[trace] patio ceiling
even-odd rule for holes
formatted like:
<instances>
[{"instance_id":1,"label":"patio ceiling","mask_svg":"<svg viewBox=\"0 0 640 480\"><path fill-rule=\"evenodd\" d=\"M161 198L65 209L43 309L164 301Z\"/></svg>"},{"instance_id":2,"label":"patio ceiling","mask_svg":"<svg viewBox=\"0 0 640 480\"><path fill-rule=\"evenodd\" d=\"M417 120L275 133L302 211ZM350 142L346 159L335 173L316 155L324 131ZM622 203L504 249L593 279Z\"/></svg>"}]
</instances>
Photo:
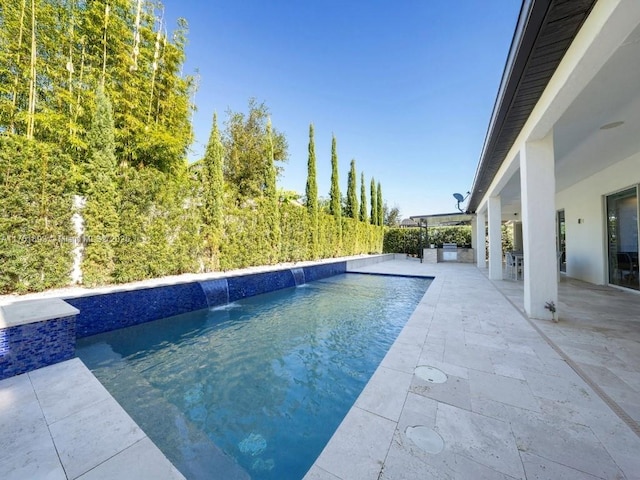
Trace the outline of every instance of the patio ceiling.
<instances>
[{"instance_id":1,"label":"patio ceiling","mask_svg":"<svg viewBox=\"0 0 640 480\"><path fill-rule=\"evenodd\" d=\"M554 142L556 185L556 191L560 191L640 151L640 88L640 27L639 25L613 54L588 85L577 95L575 99L554 125ZM516 219L520 213L520 182L518 169L506 183L500 193L502 204L503 219ZM618 122L625 122L612 128L603 128Z\"/></svg>"},{"instance_id":2,"label":"patio ceiling","mask_svg":"<svg viewBox=\"0 0 640 480\"><path fill-rule=\"evenodd\" d=\"M468 212L474 212L492 181L501 165L564 55L592 8L596 0L530 0L524 2L514 37L478 167L468 205Z\"/></svg>"}]
</instances>

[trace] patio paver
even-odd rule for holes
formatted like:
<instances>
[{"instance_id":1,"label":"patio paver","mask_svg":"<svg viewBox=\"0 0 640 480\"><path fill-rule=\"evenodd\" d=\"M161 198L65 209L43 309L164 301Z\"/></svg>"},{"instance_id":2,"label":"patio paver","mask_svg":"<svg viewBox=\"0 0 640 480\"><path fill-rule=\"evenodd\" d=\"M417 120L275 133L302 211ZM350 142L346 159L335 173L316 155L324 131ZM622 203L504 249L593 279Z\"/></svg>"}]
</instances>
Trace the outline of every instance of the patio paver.
<instances>
[{"instance_id":1,"label":"patio paver","mask_svg":"<svg viewBox=\"0 0 640 480\"><path fill-rule=\"evenodd\" d=\"M637 318L640 296L605 287L598 287L570 280L560 283L560 323L526 319L522 314L522 281L489 282L484 271L467 264L422 264L415 260L400 259L364 267L361 271L436 276L433 283L380 366L305 479L309 480L400 479L640 479L640 437L632 426L637 425L640 388L640 322ZM77 359L0 381L0 477L4 479L38 479L185 478L179 473ZM417 426L426 427L445 442L440 453L429 453L412 434ZM431 366L447 374L445 383L432 383L414 374L416 366Z\"/></svg>"},{"instance_id":2,"label":"patio paver","mask_svg":"<svg viewBox=\"0 0 640 480\"><path fill-rule=\"evenodd\" d=\"M582 282L565 281L560 291L560 324L539 320L529 321L522 313L522 281L490 282L484 271L470 265L450 264L422 264L414 260L395 260L359 269L367 272L432 275L436 278L382 364L386 368L406 372L411 370L409 358L415 358L414 345L423 344L415 366L428 364L448 374L446 383L434 384L414 376L406 394L404 406L383 463L373 456L358 477L345 475L338 465L332 466L328 459L335 459L336 450L344 448L344 439L352 437L350 412L305 479L461 479L472 478L501 479L640 479L640 438L598 391L600 385L631 417L635 414L640 348L640 329L635 329L640 296L603 287L583 288ZM438 454L427 453L406 436L407 427L422 425L433 428L444 440L444 449ZM372 390L365 389L356 405L366 405ZM581 319L584 311L589 312L587 326ZM593 288L606 298L593 298ZM582 366L582 377L576 373L575 365ZM615 302L615 306L608 307L607 295ZM356 454L362 463L366 450ZM399 361L405 349L411 354ZM567 358L576 353L575 364Z\"/></svg>"}]
</instances>

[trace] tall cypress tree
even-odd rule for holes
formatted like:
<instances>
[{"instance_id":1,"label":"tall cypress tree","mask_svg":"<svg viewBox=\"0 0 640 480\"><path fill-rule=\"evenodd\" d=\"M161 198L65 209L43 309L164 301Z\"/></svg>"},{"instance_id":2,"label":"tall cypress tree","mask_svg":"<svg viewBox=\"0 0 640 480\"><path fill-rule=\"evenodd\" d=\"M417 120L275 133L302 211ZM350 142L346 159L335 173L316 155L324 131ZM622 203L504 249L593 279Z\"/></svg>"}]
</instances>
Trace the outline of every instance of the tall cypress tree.
<instances>
[{"instance_id":1,"label":"tall cypress tree","mask_svg":"<svg viewBox=\"0 0 640 480\"><path fill-rule=\"evenodd\" d=\"M331 161L332 172L331 175L330 200L330 214L340 218L341 215L341 197L339 185L338 166L337 148L335 135L332 138Z\"/></svg>"},{"instance_id":2,"label":"tall cypress tree","mask_svg":"<svg viewBox=\"0 0 640 480\"><path fill-rule=\"evenodd\" d=\"M332 140L331 165L332 165L331 185L330 194L330 213L334 216L336 227L336 234L334 255L335 254L339 255L342 251L342 216L341 195L339 186L338 171L338 163L336 139L333 135Z\"/></svg>"},{"instance_id":3,"label":"tall cypress tree","mask_svg":"<svg viewBox=\"0 0 640 480\"><path fill-rule=\"evenodd\" d=\"M361 172L361 188L360 211L360 221L367 223L368 221L367 207L366 192L366 188L364 172Z\"/></svg>"},{"instance_id":4,"label":"tall cypress tree","mask_svg":"<svg viewBox=\"0 0 640 480\"><path fill-rule=\"evenodd\" d=\"M316 160L314 138L314 129L313 124L310 124L309 129L308 162L308 171L306 187L306 205L311 223L310 233L311 253L311 257L315 259L318 255L318 194L316 174Z\"/></svg>"},{"instance_id":5,"label":"tall cypress tree","mask_svg":"<svg viewBox=\"0 0 640 480\"><path fill-rule=\"evenodd\" d=\"M87 188L87 199L84 213L87 242L82 268L84 283L88 285L103 284L109 282L115 265L114 256L114 244L119 234L119 220L117 212L118 196L116 170L114 121L111 104L101 85L96 93L96 106L88 136L88 144L89 158L86 170Z\"/></svg>"},{"instance_id":6,"label":"tall cypress tree","mask_svg":"<svg viewBox=\"0 0 640 480\"><path fill-rule=\"evenodd\" d=\"M223 230L224 183L223 174L223 147L217 123L217 116L214 112L212 129L203 160L203 215L205 251L206 270L216 270L219 266L219 248Z\"/></svg>"},{"instance_id":7,"label":"tall cypress tree","mask_svg":"<svg viewBox=\"0 0 640 480\"><path fill-rule=\"evenodd\" d=\"M370 187L370 202L371 206L370 219L370 223L373 225L377 225L378 220L377 203L377 192L376 187L375 180L372 176Z\"/></svg>"},{"instance_id":8,"label":"tall cypress tree","mask_svg":"<svg viewBox=\"0 0 640 480\"><path fill-rule=\"evenodd\" d=\"M347 200L346 207L346 215L349 217L357 220L359 213L358 209L357 188L356 172L355 163L355 159L352 159L348 176Z\"/></svg>"},{"instance_id":9,"label":"tall cypress tree","mask_svg":"<svg viewBox=\"0 0 640 480\"><path fill-rule=\"evenodd\" d=\"M377 185L377 212L378 214L377 225L382 226L384 225L384 209L383 204L382 191L380 182L378 182Z\"/></svg>"}]
</instances>

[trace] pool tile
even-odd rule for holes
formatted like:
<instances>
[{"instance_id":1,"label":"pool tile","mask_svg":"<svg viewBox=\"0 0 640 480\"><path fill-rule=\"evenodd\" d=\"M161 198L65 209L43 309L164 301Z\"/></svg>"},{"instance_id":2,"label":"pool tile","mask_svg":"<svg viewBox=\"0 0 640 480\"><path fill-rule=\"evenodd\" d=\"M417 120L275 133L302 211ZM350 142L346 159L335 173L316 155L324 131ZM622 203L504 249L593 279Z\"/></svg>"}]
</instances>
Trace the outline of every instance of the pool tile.
<instances>
[{"instance_id":1,"label":"pool tile","mask_svg":"<svg viewBox=\"0 0 640 480\"><path fill-rule=\"evenodd\" d=\"M145 437L144 433L126 413L114 399L109 398L91 406L50 425L50 430L58 451L59 456L69 477L74 478L86 472Z\"/></svg>"},{"instance_id":2,"label":"pool tile","mask_svg":"<svg viewBox=\"0 0 640 480\"><path fill-rule=\"evenodd\" d=\"M455 480L455 455L450 452L444 451L436 455L432 455L421 451L410 443L412 442L403 435L403 439L394 439L384 463L384 468L379 478L381 480L415 479L426 480Z\"/></svg>"},{"instance_id":3,"label":"pool tile","mask_svg":"<svg viewBox=\"0 0 640 480\"><path fill-rule=\"evenodd\" d=\"M412 375L380 366L376 371L367 384L355 404L359 408L397 422L404 405L408 388L411 382Z\"/></svg>"},{"instance_id":4,"label":"pool tile","mask_svg":"<svg viewBox=\"0 0 640 480\"><path fill-rule=\"evenodd\" d=\"M594 434L590 428L579 424L541 416L531 412L527 412L520 417L518 422L512 422L512 428L518 444L518 449L524 452L531 453L546 459L601 478L624 478L622 473L607 451Z\"/></svg>"},{"instance_id":5,"label":"pool tile","mask_svg":"<svg viewBox=\"0 0 640 480\"><path fill-rule=\"evenodd\" d=\"M332 474L321 468L316 465L314 465L307 473L304 478L304 480L344 480Z\"/></svg>"},{"instance_id":6,"label":"pool tile","mask_svg":"<svg viewBox=\"0 0 640 480\"><path fill-rule=\"evenodd\" d=\"M471 410L471 399L468 380L454 376L449 375L446 382L442 383L431 383L416 376L413 377L410 388L410 392L441 402L456 406L463 409Z\"/></svg>"},{"instance_id":7,"label":"pool tile","mask_svg":"<svg viewBox=\"0 0 640 480\"><path fill-rule=\"evenodd\" d=\"M442 437L448 449L506 475L521 479L525 478L523 469L515 439L509 423L488 417L439 402L435 429Z\"/></svg>"},{"instance_id":8,"label":"pool tile","mask_svg":"<svg viewBox=\"0 0 640 480\"><path fill-rule=\"evenodd\" d=\"M146 437L79 477L78 480L106 480L131 478L137 480L184 480L184 476L173 466L156 446Z\"/></svg>"},{"instance_id":9,"label":"pool tile","mask_svg":"<svg viewBox=\"0 0 640 480\"><path fill-rule=\"evenodd\" d=\"M462 455L455 455L456 464L455 469L456 471L455 480L465 480L469 479L478 480L514 480L517 478L497 471L483 464L470 459ZM553 480L556 480L564 477L553 477ZM531 477L540 480L542 477Z\"/></svg>"},{"instance_id":10,"label":"pool tile","mask_svg":"<svg viewBox=\"0 0 640 480\"><path fill-rule=\"evenodd\" d=\"M536 399L533 395L526 381L514 378L473 370L469 370L469 379L470 391L473 396L487 398L498 402L525 409L540 412L540 407Z\"/></svg>"},{"instance_id":11,"label":"pool tile","mask_svg":"<svg viewBox=\"0 0 640 480\"><path fill-rule=\"evenodd\" d=\"M582 480L600 480L600 478L564 465L557 463L530 453L522 452L521 455L526 474L529 478L542 479Z\"/></svg>"},{"instance_id":12,"label":"pool tile","mask_svg":"<svg viewBox=\"0 0 640 480\"><path fill-rule=\"evenodd\" d=\"M22 374L17 376L11 377L0 381L0 419L3 412L7 412L13 406L31 400L35 401L36 399L34 391L28 376L27 374Z\"/></svg>"},{"instance_id":13,"label":"pool tile","mask_svg":"<svg viewBox=\"0 0 640 480\"><path fill-rule=\"evenodd\" d=\"M46 437L51 441L46 422L43 416L34 394L33 400L24 398L20 402L5 408L0 408L0 452L0 459L10 456L18 455L22 455L23 450L28 450L32 444L37 443L41 437Z\"/></svg>"},{"instance_id":14,"label":"pool tile","mask_svg":"<svg viewBox=\"0 0 640 480\"><path fill-rule=\"evenodd\" d=\"M339 435L334 435L325 448L317 461L318 466L342 479L370 478L377 479L381 469L392 439L396 424L389 420L354 406L338 428Z\"/></svg>"},{"instance_id":15,"label":"pool tile","mask_svg":"<svg viewBox=\"0 0 640 480\"><path fill-rule=\"evenodd\" d=\"M423 346L412 343L396 342L387 353L381 362L381 366L402 372L412 374L420 356Z\"/></svg>"},{"instance_id":16,"label":"pool tile","mask_svg":"<svg viewBox=\"0 0 640 480\"><path fill-rule=\"evenodd\" d=\"M78 358L69 361L40 369L29 373L30 378L37 393L40 404L48 423L52 424L81 410L111 397L108 392Z\"/></svg>"},{"instance_id":17,"label":"pool tile","mask_svg":"<svg viewBox=\"0 0 640 480\"><path fill-rule=\"evenodd\" d=\"M42 419L44 430L34 432L30 435L25 436L20 447L4 445L1 441L0 446L4 452L8 447L13 454L0 458L0 471L3 480L67 480L67 477L56 453L56 448Z\"/></svg>"}]
</instances>

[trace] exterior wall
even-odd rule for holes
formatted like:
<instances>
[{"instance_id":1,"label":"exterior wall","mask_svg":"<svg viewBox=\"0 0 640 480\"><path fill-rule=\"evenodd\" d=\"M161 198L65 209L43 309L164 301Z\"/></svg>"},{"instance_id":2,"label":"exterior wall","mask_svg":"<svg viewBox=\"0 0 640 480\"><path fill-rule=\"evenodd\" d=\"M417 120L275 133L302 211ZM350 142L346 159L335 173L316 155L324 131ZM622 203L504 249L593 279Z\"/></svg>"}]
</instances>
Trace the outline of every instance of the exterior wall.
<instances>
[{"instance_id":1,"label":"exterior wall","mask_svg":"<svg viewBox=\"0 0 640 480\"><path fill-rule=\"evenodd\" d=\"M606 216L605 211L604 196L634 185L640 183L640 152L556 194L556 210L565 209L567 261L567 276L596 284L607 284ZM578 218L583 221L578 224Z\"/></svg>"}]
</instances>

